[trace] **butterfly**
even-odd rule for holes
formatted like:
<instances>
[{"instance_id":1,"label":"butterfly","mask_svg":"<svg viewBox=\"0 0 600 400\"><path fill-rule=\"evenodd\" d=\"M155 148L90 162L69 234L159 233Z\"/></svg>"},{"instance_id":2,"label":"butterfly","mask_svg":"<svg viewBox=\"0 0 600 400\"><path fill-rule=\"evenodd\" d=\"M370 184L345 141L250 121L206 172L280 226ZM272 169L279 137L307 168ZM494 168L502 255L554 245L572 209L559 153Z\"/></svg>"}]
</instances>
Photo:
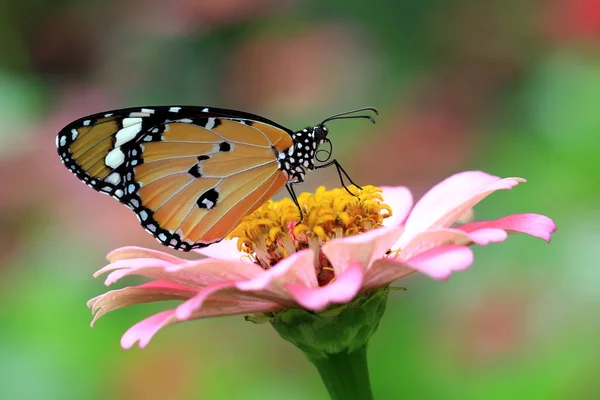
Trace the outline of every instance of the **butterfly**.
<instances>
[{"instance_id":1,"label":"butterfly","mask_svg":"<svg viewBox=\"0 0 600 400\"><path fill-rule=\"evenodd\" d=\"M337 160L331 160L332 148L325 123L338 119L365 118L375 122L373 116L355 113L369 111L378 114L376 109L369 107L333 115L315 126L293 131L265 118L245 112L208 107L186 106L160 106L120 109L83 117L69 124L59 132L56 138L57 151L62 162L77 178L98 192L110 195L135 213L141 225L162 244L175 249L185 251L204 247L220 241L238 225L242 218L254 211L285 186L302 215L293 186L304 181L307 171L335 165L343 186L348 190L344 183L343 175L354 184ZM319 147L324 144L329 144L329 151ZM325 152L325 158L317 156L321 152Z\"/></svg>"}]
</instances>

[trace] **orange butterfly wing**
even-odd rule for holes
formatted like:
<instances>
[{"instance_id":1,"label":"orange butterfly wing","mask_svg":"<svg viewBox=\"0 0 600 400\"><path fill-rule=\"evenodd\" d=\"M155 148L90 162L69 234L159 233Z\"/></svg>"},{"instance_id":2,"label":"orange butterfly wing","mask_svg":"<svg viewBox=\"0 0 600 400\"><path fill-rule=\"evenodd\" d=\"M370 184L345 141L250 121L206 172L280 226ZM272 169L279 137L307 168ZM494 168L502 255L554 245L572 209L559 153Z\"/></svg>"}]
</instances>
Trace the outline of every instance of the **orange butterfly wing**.
<instances>
[{"instance_id":1,"label":"orange butterfly wing","mask_svg":"<svg viewBox=\"0 0 600 400\"><path fill-rule=\"evenodd\" d=\"M288 176L279 168L278 155L293 146L292 134L289 130L263 118L249 114L232 111L194 107L155 107L123 110L83 118L64 128L57 137L58 152L64 164L81 180L96 190L112 196L134 211L143 227L164 245L186 251L220 241L246 216L279 191L288 182Z\"/></svg>"}]
</instances>

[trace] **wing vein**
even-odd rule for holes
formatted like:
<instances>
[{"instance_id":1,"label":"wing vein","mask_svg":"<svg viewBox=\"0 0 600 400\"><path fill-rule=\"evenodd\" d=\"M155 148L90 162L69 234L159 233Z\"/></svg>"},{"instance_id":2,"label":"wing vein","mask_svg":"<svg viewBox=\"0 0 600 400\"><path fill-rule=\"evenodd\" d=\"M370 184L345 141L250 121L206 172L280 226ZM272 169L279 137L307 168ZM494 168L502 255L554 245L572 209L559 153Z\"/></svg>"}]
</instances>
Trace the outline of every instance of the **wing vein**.
<instances>
[{"instance_id":1,"label":"wing vein","mask_svg":"<svg viewBox=\"0 0 600 400\"><path fill-rule=\"evenodd\" d=\"M144 164L148 164L161 161L168 160L176 160L188 158L196 158L200 156L216 154L218 152L208 152L210 153L205 153L193 155L178 156L172 157L157 158L157 159L149 161L144 160Z\"/></svg>"},{"instance_id":2,"label":"wing vein","mask_svg":"<svg viewBox=\"0 0 600 400\"><path fill-rule=\"evenodd\" d=\"M245 125L259 132L267 141L270 145L271 146L266 146L269 148L273 146L273 144L267 135L261 130L253 126L251 126Z\"/></svg>"},{"instance_id":3,"label":"wing vein","mask_svg":"<svg viewBox=\"0 0 600 400\"><path fill-rule=\"evenodd\" d=\"M228 210L223 213L223 215L225 215L233 208L242 201L244 200L250 195L254 193L254 191L252 191L248 193L247 192L246 196L241 197L238 201L231 206ZM259 187L276 173L279 171L275 170L272 174L268 175L268 177L261 182L257 187ZM206 230L205 228L205 232L207 232L215 226L219 221L220 220L217 220L211 224ZM243 218L247 215L247 213L245 214L240 216L240 217L234 226ZM275 180L274 180L269 187L270 188L264 192L267 192L271 189L275 182ZM258 199L248 208L249 209L250 209L255 205L258 200Z\"/></svg>"},{"instance_id":4,"label":"wing vein","mask_svg":"<svg viewBox=\"0 0 600 400\"><path fill-rule=\"evenodd\" d=\"M176 196L176 195L189 186L194 182L194 179L193 179L189 181L189 182L182 186L176 191L167 198L163 203L153 210L153 212L154 214L164 206Z\"/></svg>"},{"instance_id":5,"label":"wing vein","mask_svg":"<svg viewBox=\"0 0 600 400\"><path fill-rule=\"evenodd\" d=\"M113 138L114 134L112 134L108 136L102 139L101 139L89 147L85 149L82 153L78 155L77 159L81 158L84 154L93 149L105 140Z\"/></svg>"},{"instance_id":6,"label":"wing vein","mask_svg":"<svg viewBox=\"0 0 600 400\"><path fill-rule=\"evenodd\" d=\"M159 142L162 143L183 143L206 144L217 144L221 143L221 141L213 142L214 141L206 142L195 141L189 140L191 141L171 140L166 140ZM246 142L236 141L228 139L222 137L222 141L224 141L230 143L243 145L252 147L256 147L266 149L271 148L271 146L262 146Z\"/></svg>"}]
</instances>

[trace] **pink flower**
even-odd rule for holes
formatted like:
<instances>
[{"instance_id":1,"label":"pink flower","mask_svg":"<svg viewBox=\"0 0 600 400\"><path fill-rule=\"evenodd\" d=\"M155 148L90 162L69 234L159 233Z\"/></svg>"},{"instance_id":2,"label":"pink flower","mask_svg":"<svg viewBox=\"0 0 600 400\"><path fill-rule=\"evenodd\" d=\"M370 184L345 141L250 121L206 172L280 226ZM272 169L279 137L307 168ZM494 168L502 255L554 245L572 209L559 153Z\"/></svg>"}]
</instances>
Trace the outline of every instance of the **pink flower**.
<instances>
[{"instance_id":1,"label":"pink flower","mask_svg":"<svg viewBox=\"0 0 600 400\"><path fill-rule=\"evenodd\" d=\"M177 322L202 318L229 315L275 313L293 307L319 312L334 304L346 304L358 295L366 294L418 271L437 280L446 280L453 272L467 269L473 262L472 244L484 245L504 241L511 233L524 233L549 241L556 228L551 218L536 214L516 214L489 221L480 221L452 227L454 223L480 201L496 190L510 189L525 180L520 178L499 178L476 170L453 175L434 187L412 207L412 195L406 187L363 188L358 198L340 189L327 192L322 187L313 195L305 193L298 197L305 214L300 224L296 207L289 199L278 202L270 201L252 214L231 235L235 240L227 240L199 251L208 258L196 260L186 260L157 251L135 247L118 248L107 256L110 264L97 272L94 276L109 273L104 283L110 285L127 275L139 275L152 279L148 283L107 292L89 301L88 305L95 314L93 321L110 311L135 304L174 299L183 301L178 307L156 314L136 324L126 332L121 341L123 348L130 348L137 342L144 348L159 329Z\"/></svg>"}]
</instances>

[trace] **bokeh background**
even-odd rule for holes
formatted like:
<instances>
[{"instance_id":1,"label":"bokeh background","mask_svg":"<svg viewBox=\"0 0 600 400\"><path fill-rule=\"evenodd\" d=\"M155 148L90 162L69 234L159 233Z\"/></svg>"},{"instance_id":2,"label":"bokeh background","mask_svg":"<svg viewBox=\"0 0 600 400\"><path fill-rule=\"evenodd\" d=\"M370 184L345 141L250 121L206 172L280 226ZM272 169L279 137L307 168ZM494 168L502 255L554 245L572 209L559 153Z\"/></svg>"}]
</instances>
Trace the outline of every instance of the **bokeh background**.
<instances>
[{"instance_id":1,"label":"bokeh background","mask_svg":"<svg viewBox=\"0 0 600 400\"><path fill-rule=\"evenodd\" d=\"M529 182L508 192L496 193L475 208L476 217L484 220L522 211L551 215L560 227L551 245L530 237L512 235L506 243L476 249L476 262L469 272L454 275L446 284L415 275L402 283L409 291L392 293L381 327L370 343L369 358L376 399L600 399L600 271L597 252L600 239L600 1L592 0L483 1L479 0L417 0L385 1L335 0L127 0L123 1L9 0L0 3L0 399L327 399L317 373L300 352L278 337L268 325L255 325L235 317L185 323L160 332L146 349L121 350L119 336L132 324L169 305L138 306L112 313L90 330L91 315L84 302L106 289L91 273L105 265L105 253L121 245L159 246L139 227L134 216L114 201L87 188L63 168L55 153L55 133L70 121L88 114L121 107L166 104L196 104L240 109L266 116L294 129L314 124L333 113L364 106L377 106L382 113L375 127L364 121L340 121L329 125L336 155L357 183L409 186L417 198L429 187L454 172L478 168L497 175L526 177ZM339 185L334 170L311 175L301 189Z\"/></svg>"}]
</instances>

